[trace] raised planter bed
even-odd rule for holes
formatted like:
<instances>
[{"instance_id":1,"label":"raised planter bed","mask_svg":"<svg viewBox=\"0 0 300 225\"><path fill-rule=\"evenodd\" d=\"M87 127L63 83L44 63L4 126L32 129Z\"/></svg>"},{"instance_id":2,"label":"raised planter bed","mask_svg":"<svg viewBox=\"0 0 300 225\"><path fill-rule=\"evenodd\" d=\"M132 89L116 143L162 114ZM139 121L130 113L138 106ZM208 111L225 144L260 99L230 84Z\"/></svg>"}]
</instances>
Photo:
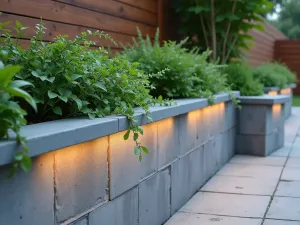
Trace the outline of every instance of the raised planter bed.
<instances>
[{"instance_id":1,"label":"raised planter bed","mask_svg":"<svg viewBox=\"0 0 300 225\"><path fill-rule=\"evenodd\" d=\"M147 124L142 110L136 109L136 117L144 129L145 134L140 141L149 148L149 155L144 157L141 163L133 153L134 141L123 141L123 136L128 125L127 119L122 116L113 116L91 120L83 118L68 119L26 126L22 130L23 135L27 137L30 154L33 158L33 166L29 174L20 171L11 179L7 178L12 157L18 146L13 140L0 142L0 224L13 225L17 224L28 225L81 224L98 225L123 224L158 225L163 223L173 214L212 176L234 155L235 146L236 112L234 105L228 94L218 94L216 98L216 104L209 106L207 99L198 99L178 100L177 105L169 107L151 107L152 123Z\"/></svg>"},{"instance_id":2,"label":"raised planter bed","mask_svg":"<svg viewBox=\"0 0 300 225\"><path fill-rule=\"evenodd\" d=\"M267 156L284 145L284 131L285 111L286 103L290 100L290 96L279 95L275 96L267 95L262 96L248 96L250 97L241 96L240 98L242 109L238 113L237 139L236 146L236 153L241 154L263 156Z\"/></svg>"},{"instance_id":3,"label":"raised planter bed","mask_svg":"<svg viewBox=\"0 0 300 225\"><path fill-rule=\"evenodd\" d=\"M293 89L297 88L296 87L296 84L289 84L291 85L287 85L285 88L281 89L278 87L266 87L264 88L264 92L269 95L285 95L291 97L288 99L290 100L285 103L285 119L287 119L291 116L292 110L292 105L293 93Z\"/></svg>"}]
</instances>

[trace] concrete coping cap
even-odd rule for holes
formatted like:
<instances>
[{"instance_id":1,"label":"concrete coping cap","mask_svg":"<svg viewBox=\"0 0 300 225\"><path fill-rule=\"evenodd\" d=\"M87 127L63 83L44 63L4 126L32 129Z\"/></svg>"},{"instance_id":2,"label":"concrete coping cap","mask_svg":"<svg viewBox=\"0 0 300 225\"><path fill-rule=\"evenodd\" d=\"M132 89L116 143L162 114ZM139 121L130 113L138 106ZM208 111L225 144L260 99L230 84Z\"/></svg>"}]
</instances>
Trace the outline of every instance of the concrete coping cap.
<instances>
[{"instance_id":1,"label":"concrete coping cap","mask_svg":"<svg viewBox=\"0 0 300 225\"><path fill-rule=\"evenodd\" d=\"M90 119L86 117L79 117L46 122L25 126L21 128L21 133L27 140L27 146L29 149L29 156L34 157L59 149L113 134L122 131L127 130L129 123L125 116L112 116L114 115L101 118ZM207 99L199 98L197 99L184 99L174 100L177 104L173 106L154 106L149 109L152 122L179 115L198 109L204 108L209 105ZM0 166L11 163L14 155L16 151L21 150L21 146L19 146L15 140L15 134L11 131L9 140L0 140ZM139 108L135 108L135 118L141 126L142 125L148 123L144 111ZM222 102L230 101L231 97L226 93L221 93L216 95L215 96L215 104ZM239 92L232 92L237 97L239 96Z\"/></svg>"},{"instance_id":2,"label":"concrete coping cap","mask_svg":"<svg viewBox=\"0 0 300 225\"><path fill-rule=\"evenodd\" d=\"M264 105L270 105L279 104L283 104L289 101L290 100L290 96L282 95L278 95L274 96L270 95L263 95L261 96L240 96L239 99L242 105L243 104L247 104Z\"/></svg>"}]
</instances>

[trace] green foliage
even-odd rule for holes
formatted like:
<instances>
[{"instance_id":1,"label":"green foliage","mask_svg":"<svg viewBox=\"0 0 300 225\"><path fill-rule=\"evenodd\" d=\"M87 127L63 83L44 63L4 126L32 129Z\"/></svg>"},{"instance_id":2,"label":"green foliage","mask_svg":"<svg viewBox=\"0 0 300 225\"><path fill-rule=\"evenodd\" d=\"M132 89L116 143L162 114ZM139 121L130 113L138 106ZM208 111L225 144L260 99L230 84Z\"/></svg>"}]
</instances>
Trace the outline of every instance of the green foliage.
<instances>
[{"instance_id":1,"label":"green foliage","mask_svg":"<svg viewBox=\"0 0 300 225\"><path fill-rule=\"evenodd\" d=\"M25 145L26 141L24 137L21 136L20 131L21 127L27 123L24 117L26 115L26 111L22 109L19 105L17 101L18 99L22 99L27 102L36 110L36 105L33 99L27 92L22 89L26 86L33 86L29 82L22 80L13 80L15 75L20 72L21 67L17 66L8 66L4 67L3 63L0 61L0 138L8 138L10 129L15 132L16 136L16 140L20 143L23 148L22 151L16 153L14 159L14 163L10 175L14 173L17 168L21 167L25 171L29 171L31 165L31 161L28 155L28 149Z\"/></svg>"},{"instance_id":2,"label":"green foliage","mask_svg":"<svg viewBox=\"0 0 300 225\"><path fill-rule=\"evenodd\" d=\"M263 30L261 23L265 22L261 15L264 15L272 10L273 4L267 0L184 0L174 1L174 5L180 19L180 23L179 23L181 35L192 37L188 43L192 47L198 46L201 50L205 50L208 48L212 49L213 53L211 58L215 61L218 59L224 64L230 61L231 58L240 58L242 55L242 49L248 49L250 45L249 44L253 39L253 37L248 35L248 31L252 29Z\"/></svg>"},{"instance_id":3,"label":"green foliage","mask_svg":"<svg viewBox=\"0 0 300 225\"><path fill-rule=\"evenodd\" d=\"M47 44L41 41L46 28L41 24L36 25L36 34L30 41L29 48L25 50L20 47L17 42L13 40L8 30L6 30L2 24L0 31L5 38L1 40L0 47L0 58L7 64L18 64L24 68L17 75L18 78L34 84L34 87L26 87L26 89L33 97L37 105L38 110L37 114L31 111L27 104L23 100L22 104L26 111L30 112L27 117L30 122L39 122L85 115L91 118L97 117L101 117L112 114L125 115L131 121L131 125L129 129L134 134L133 139L141 150L139 156L140 160L142 153L149 151L137 141L139 137L143 132L134 119L133 107L142 107L148 116L148 106L156 101L148 94L151 87L148 80L148 76L138 69L138 63L130 63L125 56L119 56L112 58L108 57L106 52L103 48L95 49L96 42L90 41L91 37L96 37L110 39L107 35L100 31L93 32L89 31L81 33L73 41L64 36L59 36L51 43ZM24 28L18 21L16 29L20 33Z\"/></svg>"},{"instance_id":4,"label":"green foliage","mask_svg":"<svg viewBox=\"0 0 300 225\"><path fill-rule=\"evenodd\" d=\"M258 80L254 79L253 74L253 69L246 65L247 64L237 63L233 63L229 65L229 66L225 68L224 72L227 74L228 82L233 90L239 90L242 96L255 96L264 94L263 90L263 86Z\"/></svg>"},{"instance_id":5,"label":"green foliage","mask_svg":"<svg viewBox=\"0 0 300 225\"><path fill-rule=\"evenodd\" d=\"M298 0L291 0L287 1L283 1L281 5L281 11L279 12L279 16L278 20L273 22L281 31L291 39L296 39L300 38L300 1Z\"/></svg>"},{"instance_id":6,"label":"green foliage","mask_svg":"<svg viewBox=\"0 0 300 225\"><path fill-rule=\"evenodd\" d=\"M259 66L254 72L254 77L257 79L266 87L278 86L278 87L282 88L286 85L294 82L295 80L295 74L294 74L285 66L281 64L277 63L269 63Z\"/></svg>"},{"instance_id":7,"label":"green foliage","mask_svg":"<svg viewBox=\"0 0 300 225\"><path fill-rule=\"evenodd\" d=\"M214 94L227 90L226 83L226 77L221 73L220 66L212 63L208 63L207 60L211 52L207 51L200 55L196 49L190 51L183 47L187 40L186 39L179 43L171 41L166 42L160 47L158 38L159 36L158 30L153 44L148 36L145 41L138 29L138 41L135 40L133 46L124 47L124 55L126 55L130 61L139 63L139 68L148 74L152 74L149 77L151 84L155 87L151 91L151 93L154 97L175 98L206 97L212 99Z\"/></svg>"}]
</instances>

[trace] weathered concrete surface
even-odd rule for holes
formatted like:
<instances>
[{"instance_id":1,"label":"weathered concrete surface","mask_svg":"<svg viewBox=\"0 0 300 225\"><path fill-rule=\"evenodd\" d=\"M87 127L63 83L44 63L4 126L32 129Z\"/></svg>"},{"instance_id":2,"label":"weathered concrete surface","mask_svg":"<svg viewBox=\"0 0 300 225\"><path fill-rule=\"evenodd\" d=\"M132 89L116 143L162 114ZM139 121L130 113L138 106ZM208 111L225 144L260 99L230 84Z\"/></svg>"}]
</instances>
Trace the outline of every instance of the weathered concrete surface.
<instances>
[{"instance_id":1,"label":"weathered concrete surface","mask_svg":"<svg viewBox=\"0 0 300 225\"><path fill-rule=\"evenodd\" d=\"M87 142L65 148L55 152L54 154L55 158L55 182L56 216L58 221L61 222L84 212L100 203L108 200L108 195L107 191L108 185L108 164L107 160L108 142L108 137L104 137Z\"/></svg>"},{"instance_id":2,"label":"weathered concrete surface","mask_svg":"<svg viewBox=\"0 0 300 225\"><path fill-rule=\"evenodd\" d=\"M11 168L7 166L1 169L0 178L0 197L1 201L0 208L0 225L14 225L18 224L27 225L37 225L41 224L48 225L55 225L54 216L54 200L53 171L53 153L49 153L33 159L32 171L28 174L20 170L13 178L9 179L8 175Z\"/></svg>"},{"instance_id":3,"label":"weathered concrete surface","mask_svg":"<svg viewBox=\"0 0 300 225\"><path fill-rule=\"evenodd\" d=\"M110 169L110 198L113 199L121 194L137 185L141 179L157 171L157 137L157 123L153 123L144 126L144 135L140 137L139 141L149 149L149 154L144 156L142 161L139 161L138 156L134 154L134 148L136 144L132 139L132 132L128 140L123 140L123 136L125 132L114 134L110 136L110 146L109 150L110 156L110 161L109 165ZM178 150L178 144L177 147Z\"/></svg>"},{"instance_id":4,"label":"weathered concrete surface","mask_svg":"<svg viewBox=\"0 0 300 225\"><path fill-rule=\"evenodd\" d=\"M284 147L276 152L272 156L265 158L250 156L236 156L223 168L184 206L165 224L168 225L179 225L183 224L188 225L211 224L226 225L254 224L273 225L293 225L300 224L300 214L299 181L300 167L298 166L299 158L296 152L300 152L300 139L298 131L300 128L300 108L294 108L292 117L286 121L285 128L286 130L285 139L288 140Z\"/></svg>"},{"instance_id":5,"label":"weathered concrete surface","mask_svg":"<svg viewBox=\"0 0 300 225\"><path fill-rule=\"evenodd\" d=\"M105 204L99 208L90 213L89 218L89 225L126 225L124 224L137 225L138 223L138 188L136 187L116 198L108 203Z\"/></svg>"},{"instance_id":6,"label":"weathered concrete surface","mask_svg":"<svg viewBox=\"0 0 300 225\"><path fill-rule=\"evenodd\" d=\"M170 176L170 172L169 168L164 170L157 173L151 177L139 184L139 225L148 225L161 224L165 222L170 218L171 214L170 195L171 181Z\"/></svg>"}]
</instances>

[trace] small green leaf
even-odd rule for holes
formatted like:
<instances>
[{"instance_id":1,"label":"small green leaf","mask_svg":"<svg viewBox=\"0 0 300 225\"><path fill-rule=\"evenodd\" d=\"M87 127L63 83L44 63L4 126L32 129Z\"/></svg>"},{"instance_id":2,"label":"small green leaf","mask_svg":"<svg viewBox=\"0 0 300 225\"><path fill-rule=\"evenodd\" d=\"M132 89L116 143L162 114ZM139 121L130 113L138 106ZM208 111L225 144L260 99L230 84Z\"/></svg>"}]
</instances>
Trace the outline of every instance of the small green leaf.
<instances>
[{"instance_id":1,"label":"small green leaf","mask_svg":"<svg viewBox=\"0 0 300 225\"><path fill-rule=\"evenodd\" d=\"M58 97L59 96L55 93L51 91L48 91L48 97L51 99Z\"/></svg>"},{"instance_id":2,"label":"small green leaf","mask_svg":"<svg viewBox=\"0 0 300 225\"><path fill-rule=\"evenodd\" d=\"M106 93L107 91L107 90L105 86L102 82L98 82L93 85L105 91Z\"/></svg>"},{"instance_id":3,"label":"small green leaf","mask_svg":"<svg viewBox=\"0 0 300 225\"><path fill-rule=\"evenodd\" d=\"M32 71L31 74L35 77L39 77L38 73L36 71Z\"/></svg>"},{"instance_id":4,"label":"small green leaf","mask_svg":"<svg viewBox=\"0 0 300 225\"><path fill-rule=\"evenodd\" d=\"M79 78L83 77L83 75L76 74L72 74L74 75L71 75L71 79L73 80L77 80Z\"/></svg>"},{"instance_id":5,"label":"small green leaf","mask_svg":"<svg viewBox=\"0 0 300 225\"><path fill-rule=\"evenodd\" d=\"M143 135L144 133L143 127L139 126L138 129L139 133Z\"/></svg>"},{"instance_id":6,"label":"small green leaf","mask_svg":"<svg viewBox=\"0 0 300 225\"><path fill-rule=\"evenodd\" d=\"M130 134L130 130L128 130L124 135L124 137L123 135L124 140L128 140Z\"/></svg>"},{"instance_id":7,"label":"small green leaf","mask_svg":"<svg viewBox=\"0 0 300 225\"><path fill-rule=\"evenodd\" d=\"M17 161L21 161L23 157L23 154L21 152L17 152L14 157L15 160Z\"/></svg>"},{"instance_id":8,"label":"small green leaf","mask_svg":"<svg viewBox=\"0 0 300 225\"><path fill-rule=\"evenodd\" d=\"M134 133L134 135L133 140L136 141L138 139L139 135L138 133Z\"/></svg>"},{"instance_id":9,"label":"small green leaf","mask_svg":"<svg viewBox=\"0 0 300 225\"><path fill-rule=\"evenodd\" d=\"M29 171L31 167L31 163L32 165L30 157L26 156L23 156L21 163L21 167L25 172L29 172Z\"/></svg>"},{"instance_id":10,"label":"small green leaf","mask_svg":"<svg viewBox=\"0 0 300 225\"><path fill-rule=\"evenodd\" d=\"M134 154L136 155L140 155L141 151L140 147L138 146L137 145L134 149Z\"/></svg>"},{"instance_id":11,"label":"small green leaf","mask_svg":"<svg viewBox=\"0 0 300 225\"><path fill-rule=\"evenodd\" d=\"M62 117L62 111L60 107L57 106L53 108L53 112L58 115L61 115Z\"/></svg>"},{"instance_id":12,"label":"small green leaf","mask_svg":"<svg viewBox=\"0 0 300 225\"><path fill-rule=\"evenodd\" d=\"M148 155L149 153L148 148L144 146L140 146L143 152Z\"/></svg>"},{"instance_id":13,"label":"small green leaf","mask_svg":"<svg viewBox=\"0 0 300 225\"><path fill-rule=\"evenodd\" d=\"M142 154L140 154L139 157L139 161L142 161Z\"/></svg>"}]
</instances>

